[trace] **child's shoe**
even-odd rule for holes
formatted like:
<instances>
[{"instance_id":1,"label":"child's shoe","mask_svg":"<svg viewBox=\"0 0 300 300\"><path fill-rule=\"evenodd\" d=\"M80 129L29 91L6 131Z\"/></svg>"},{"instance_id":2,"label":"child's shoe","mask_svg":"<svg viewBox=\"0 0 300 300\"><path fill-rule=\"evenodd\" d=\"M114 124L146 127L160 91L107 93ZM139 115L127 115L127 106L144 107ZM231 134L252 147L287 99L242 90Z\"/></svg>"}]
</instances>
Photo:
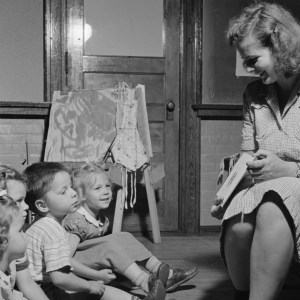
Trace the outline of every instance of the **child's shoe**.
<instances>
[{"instance_id":1,"label":"child's shoe","mask_svg":"<svg viewBox=\"0 0 300 300\"><path fill-rule=\"evenodd\" d=\"M160 279L159 280L156 276L156 274L152 274L149 278L148 285L149 291L147 295L143 300L164 300L166 295L166 291L164 286Z\"/></svg>"},{"instance_id":2,"label":"child's shoe","mask_svg":"<svg viewBox=\"0 0 300 300\"><path fill-rule=\"evenodd\" d=\"M173 276L167 280L165 287L166 291L168 292L172 291L182 284L183 283L189 280L195 276L198 273L199 269L195 267L186 271L179 269L173 269Z\"/></svg>"},{"instance_id":3,"label":"child's shoe","mask_svg":"<svg viewBox=\"0 0 300 300\"><path fill-rule=\"evenodd\" d=\"M156 277L159 279L160 279L164 286L166 285L169 275L170 268L168 264L164 263L161 263L156 273Z\"/></svg>"}]
</instances>

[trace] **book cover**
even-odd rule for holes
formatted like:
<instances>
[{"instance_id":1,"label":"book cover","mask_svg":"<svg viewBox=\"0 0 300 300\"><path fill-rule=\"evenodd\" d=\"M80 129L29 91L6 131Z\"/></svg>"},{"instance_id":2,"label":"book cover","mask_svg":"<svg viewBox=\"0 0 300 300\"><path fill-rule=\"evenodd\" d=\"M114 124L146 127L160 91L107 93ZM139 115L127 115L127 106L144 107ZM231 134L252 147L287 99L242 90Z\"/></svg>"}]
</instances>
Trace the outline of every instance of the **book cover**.
<instances>
[{"instance_id":1,"label":"book cover","mask_svg":"<svg viewBox=\"0 0 300 300\"><path fill-rule=\"evenodd\" d=\"M233 167L227 178L224 183L220 189L217 193L217 197L223 199L223 201L221 204L223 207L237 186L245 175L247 171L247 167L246 163L254 160L254 157L247 153L242 153L240 157Z\"/></svg>"}]
</instances>

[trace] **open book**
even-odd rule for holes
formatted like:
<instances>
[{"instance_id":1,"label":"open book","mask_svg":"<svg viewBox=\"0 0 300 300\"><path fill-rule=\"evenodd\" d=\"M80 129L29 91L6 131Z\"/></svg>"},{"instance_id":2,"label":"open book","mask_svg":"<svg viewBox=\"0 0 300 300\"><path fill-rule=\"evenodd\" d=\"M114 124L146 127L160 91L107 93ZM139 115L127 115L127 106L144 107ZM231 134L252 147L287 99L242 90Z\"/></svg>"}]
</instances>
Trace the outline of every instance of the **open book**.
<instances>
[{"instance_id":1,"label":"open book","mask_svg":"<svg viewBox=\"0 0 300 300\"><path fill-rule=\"evenodd\" d=\"M245 153L242 153L240 157L233 167L227 178L224 183L220 189L217 193L217 197L223 199L223 201L220 205L224 206L226 202L237 186L245 175L247 171L247 167L246 163L254 160L254 157L249 154Z\"/></svg>"}]
</instances>

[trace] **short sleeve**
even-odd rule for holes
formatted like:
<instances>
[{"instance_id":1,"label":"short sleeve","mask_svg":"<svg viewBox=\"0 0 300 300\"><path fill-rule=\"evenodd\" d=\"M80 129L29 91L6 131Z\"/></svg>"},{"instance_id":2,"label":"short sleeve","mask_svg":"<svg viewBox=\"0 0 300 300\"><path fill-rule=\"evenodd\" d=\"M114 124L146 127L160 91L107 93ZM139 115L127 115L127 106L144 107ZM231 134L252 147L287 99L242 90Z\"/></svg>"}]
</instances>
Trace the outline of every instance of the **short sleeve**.
<instances>
[{"instance_id":1,"label":"short sleeve","mask_svg":"<svg viewBox=\"0 0 300 300\"><path fill-rule=\"evenodd\" d=\"M75 213L67 215L64 219L63 224L63 225L67 232L77 235L80 239L80 243L81 242L87 239L88 231L88 224L84 216L78 213Z\"/></svg>"},{"instance_id":2,"label":"short sleeve","mask_svg":"<svg viewBox=\"0 0 300 300\"><path fill-rule=\"evenodd\" d=\"M70 256L68 241L59 237L56 239L46 240L43 246L44 248L44 259L47 273L54 271L57 271L62 268L71 266L70 261L70 259L69 254Z\"/></svg>"},{"instance_id":3,"label":"short sleeve","mask_svg":"<svg viewBox=\"0 0 300 300\"><path fill-rule=\"evenodd\" d=\"M17 273L19 271L21 271L28 268L29 264L29 262L26 255L25 255L21 258L16 260L16 269Z\"/></svg>"}]
</instances>

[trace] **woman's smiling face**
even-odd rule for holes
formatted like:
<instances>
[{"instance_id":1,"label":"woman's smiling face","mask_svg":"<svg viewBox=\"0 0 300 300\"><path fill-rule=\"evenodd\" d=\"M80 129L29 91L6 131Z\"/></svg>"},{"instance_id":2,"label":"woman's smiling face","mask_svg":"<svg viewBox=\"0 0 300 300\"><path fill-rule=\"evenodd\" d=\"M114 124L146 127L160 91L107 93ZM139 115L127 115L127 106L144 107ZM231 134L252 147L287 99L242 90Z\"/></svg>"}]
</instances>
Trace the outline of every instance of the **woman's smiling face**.
<instances>
[{"instance_id":1,"label":"woman's smiling face","mask_svg":"<svg viewBox=\"0 0 300 300\"><path fill-rule=\"evenodd\" d=\"M262 80L264 84L270 84L275 82L278 80L278 76L275 71L274 67L274 63L270 49L266 47L262 47L257 39L251 35L249 35L238 45L237 49L241 56L244 61L244 66L247 72L252 73L259 75Z\"/></svg>"}]
</instances>

